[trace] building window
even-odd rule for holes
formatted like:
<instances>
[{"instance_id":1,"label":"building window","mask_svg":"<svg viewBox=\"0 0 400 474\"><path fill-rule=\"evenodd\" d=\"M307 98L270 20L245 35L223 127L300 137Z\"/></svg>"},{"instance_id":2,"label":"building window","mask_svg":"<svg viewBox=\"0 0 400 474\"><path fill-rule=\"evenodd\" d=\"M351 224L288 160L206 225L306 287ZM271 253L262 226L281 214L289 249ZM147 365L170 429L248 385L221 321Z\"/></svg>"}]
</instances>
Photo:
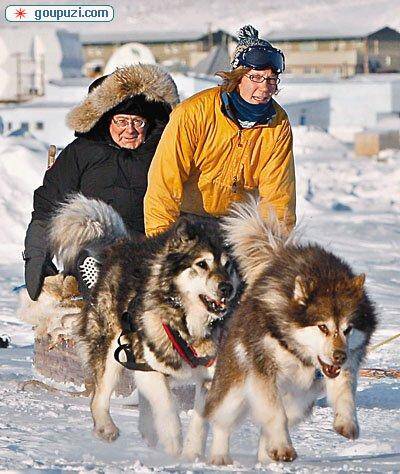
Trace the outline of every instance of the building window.
<instances>
[{"instance_id":1,"label":"building window","mask_svg":"<svg viewBox=\"0 0 400 474\"><path fill-rule=\"evenodd\" d=\"M385 62L386 66L391 66L392 61L391 60L391 56L386 56L385 58Z\"/></svg>"},{"instance_id":2,"label":"building window","mask_svg":"<svg viewBox=\"0 0 400 474\"><path fill-rule=\"evenodd\" d=\"M307 42L303 42L299 43L299 50L302 51L316 51L318 48L318 43L315 41L309 41Z\"/></svg>"},{"instance_id":3,"label":"building window","mask_svg":"<svg viewBox=\"0 0 400 474\"><path fill-rule=\"evenodd\" d=\"M43 130L44 128L44 123L40 121L39 121L35 123L35 129L38 130Z\"/></svg>"},{"instance_id":4,"label":"building window","mask_svg":"<svg viewBox=\"0 0 400 474\"><path fill-rule=\"evenodd\" d=\"M379 42L378 40L374 40L373 43L373 48L374 54L379 54Z\"/></svg>"},{"instance_id":5,"label":"building window","mask_svg":"<svg viewBox=\"0 0 400 474\"><path fill-rule=\"evenodd\" d=\"M7 125L7 130L10 131L13 129L13 124L12 122L8 122Z\"/></svg>"},{"instance_id":6,"label":"building window","mask_svg":"<svg viewBox=\"0 0 400 474\"><path fill-rule=\"evenodd\" d=\"M20 127L22 131L29 131L29 122L21 122L21 126Z\"/></svg>"}]
</instances>

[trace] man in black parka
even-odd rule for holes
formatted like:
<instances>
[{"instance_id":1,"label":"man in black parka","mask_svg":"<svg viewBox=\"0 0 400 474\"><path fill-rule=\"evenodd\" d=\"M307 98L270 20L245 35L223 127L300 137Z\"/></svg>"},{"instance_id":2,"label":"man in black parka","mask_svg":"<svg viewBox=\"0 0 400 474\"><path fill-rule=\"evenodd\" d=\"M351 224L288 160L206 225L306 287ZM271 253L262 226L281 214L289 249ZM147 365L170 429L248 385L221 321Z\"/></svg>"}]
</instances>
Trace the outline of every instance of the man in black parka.
<instances>
[{"instance_id":1,"label":"man in black parka","mask_svg":"<svg viewBox=\"0 0 400 474\"><path fill-rule=\"evenodd\" d=\"M29 296L35 301L39 296L45 276L55 274L57 270L52 262L48 247L47 224L55 209L70 194L79 192L87 197L100 199L109 204L120 214L131 234L144 235L143 200L147 186L147 173L157 145L172 109L178 102L178 97L176 87L170 75L156 66L139 64L118 69L110 75L98 79L90 86L88 95L83 102L72 110L67 117L67 125L74 130L77 138L62 151L52 167L47 170L43 183L34 193L32 220L26 233L24 258L25 262L25 279ZM127 134L128 142L119 139L120 133Z\"/></svg>"}]
</instances>

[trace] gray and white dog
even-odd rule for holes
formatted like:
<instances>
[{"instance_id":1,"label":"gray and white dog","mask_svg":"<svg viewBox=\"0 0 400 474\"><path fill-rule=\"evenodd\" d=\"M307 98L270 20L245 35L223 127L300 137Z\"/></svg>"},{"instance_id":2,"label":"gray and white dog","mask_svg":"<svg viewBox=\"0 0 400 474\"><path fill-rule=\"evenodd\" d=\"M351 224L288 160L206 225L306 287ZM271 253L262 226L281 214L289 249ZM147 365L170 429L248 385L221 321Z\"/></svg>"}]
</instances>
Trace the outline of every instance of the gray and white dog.
<instances>
[{"instance_id":1,"label":"gray and white dog","mask_svg":"<svg viewBox=\"0 0 400 474\"><path fill-rule=\"evenodd\" d=\"M79 316L77 333L78 345L86 370L94 385L91 407L95 434L106 441L114 441L120 434L110 415L110 399L123 367L114 357L122 330L122 315L128 313L135 326L135 330L121 337L134 356L136 363L148 365L149 371L135 371L135 379L139 391L150 404L155 429L166 452L177 456L181 451L181 427L170 388L170 380L196 383L194 410L183 450L184 458L193 459L202 453L206 435L203 413L206 381L211 379L213 372L212 362L215 358L218 342L214 336L213 326L226 316L234 302L240 282L237 270L227 251L217 223L183 217L166 233L140 242L129 239L121 218L109 205L76 194L60 207L51 224L51 240L54 252L67 268L73 268L81 251L86 248L95 248L102 261L96 282L91 289L90 299ZM154 438L150 424L142 434L150 441ZM190 362L182 355L182 346L193 355ZM180 350L176 348L176 340L180 340ZM177 337L171 339L171 333Z\"/></svg>"}]
</instances>

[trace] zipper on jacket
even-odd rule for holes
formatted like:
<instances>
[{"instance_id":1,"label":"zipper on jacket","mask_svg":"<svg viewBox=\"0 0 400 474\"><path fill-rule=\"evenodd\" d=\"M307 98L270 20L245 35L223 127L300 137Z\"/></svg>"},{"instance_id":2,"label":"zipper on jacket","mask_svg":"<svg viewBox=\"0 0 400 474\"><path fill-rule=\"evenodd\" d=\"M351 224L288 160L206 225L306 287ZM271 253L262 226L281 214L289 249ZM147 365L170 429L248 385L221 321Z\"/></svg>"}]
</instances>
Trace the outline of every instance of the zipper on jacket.
<instances>
[{"instance_id":1,"label":"zipper on jacket","mask_svg":"<svg viewBox=\"0 0 400 474\"><path fill-rule=\"evenodd\" d=\"M237 133L238 133L238 147L243 147L243 145L241 141L242 137L242 131L240 128Z\"/></svg>"},{"instance_id":2,"label":"zipper on jacket","mask_svg":"<svg viewBox=\"0 0 400 474\"><path fill-rule=\"evenodd\" d=\"M233 193L235 193L236 195L238 186L237 180L238 182L237 176L235 176L233 181L231 189L232 189Z\"/></svg>"}]
</instances>

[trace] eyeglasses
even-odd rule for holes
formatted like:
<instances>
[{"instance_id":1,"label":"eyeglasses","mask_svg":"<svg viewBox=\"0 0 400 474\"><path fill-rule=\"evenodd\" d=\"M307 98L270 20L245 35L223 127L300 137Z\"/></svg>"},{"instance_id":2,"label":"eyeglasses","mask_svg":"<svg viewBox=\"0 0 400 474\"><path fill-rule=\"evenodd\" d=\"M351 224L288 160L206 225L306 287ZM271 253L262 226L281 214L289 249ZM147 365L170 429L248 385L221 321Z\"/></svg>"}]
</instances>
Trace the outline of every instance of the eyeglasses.
<instances>
[{"instance_id":1,"label":"eyeglasses","mask_svg":"<svg viewBox=\"0 0 400 474\"><path fill-rule=\"evenodd\" d=\"M252 81L252 82L259 83L263 83L264 81L269 85L273 85L275 86L279 84L280 82L280 78L274 77L268 77L260 75L246 75L248 74L244 75Z\"/></svg>"},{"instance_id":2,"label":"eyeglasses","mask_svg":"<svg viewBox=\"0 0 400 474\"><path fill-rule=\"evenodd\" d=\"M135 128L138 129L143 129L147 123L146 120L142 119L129 119L125 118L117 119L113 118L112 120L113 122L118 128L123 129L127 128L130 124Z\"/></svg>"}]
</instances>

